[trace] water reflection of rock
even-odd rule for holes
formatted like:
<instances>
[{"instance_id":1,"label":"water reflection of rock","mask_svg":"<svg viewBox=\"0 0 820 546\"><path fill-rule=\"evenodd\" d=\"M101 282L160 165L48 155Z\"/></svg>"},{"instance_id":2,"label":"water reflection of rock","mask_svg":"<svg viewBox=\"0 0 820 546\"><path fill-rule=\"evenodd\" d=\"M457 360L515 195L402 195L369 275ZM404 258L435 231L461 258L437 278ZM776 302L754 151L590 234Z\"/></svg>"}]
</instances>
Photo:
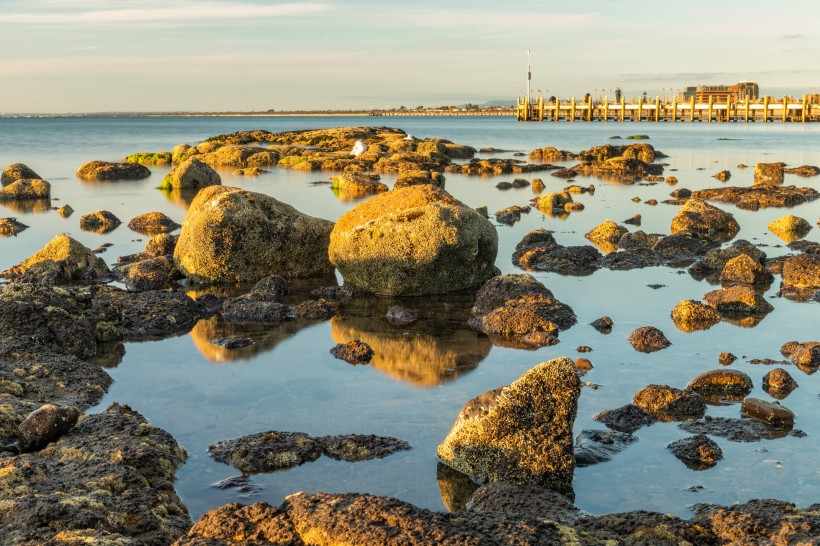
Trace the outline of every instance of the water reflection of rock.
<instances>
[{"instance_id":1,"label":"water reflection of rock","mask_svg":"<svg viewBox=\"0 0 820 546\"><path fill-rule=\"evenodd\" d=\"M33 199L11 200L4 200L0 199L0 205L1 205L17 213L25 214L32 213L43 213L51 210L51 199Z\"/></svg>"},{"instance_id":2,"label":"water reflection of rock","mask_svg":"<svg viewBox=\"0 0 820 546\"><path fill-rule=\"evenodd\" d=\"M160 190L165 197L171 202L184 210L188 210L199 189L182 189L178 188L170 189L164 188Z\"/></svg>"},{"instance_id":3,"label":"water reflection of rock","mask_svg":"<svg viewBox=\"0 0 820 546\"><path fill-rule=\"evenodd\" d=\"M296 320L283 322L274 326L267 324L241 323L229 323L221 322L217 316L200 320L189 333L195 346L205 358L212 362L219 363L227 363L238 360L249 360L261 353L271 350L282 341L291 337L304 328L315 323L311 321ZM230 349L209 343L216 338L224 337L237 336L250 338L256 343L240 348Z\"/></svg>"},{"instance_id":4,"label":"water reflection of rock","mask_svg":"<svg viewBox=\"0 0 820 546\"><path fill-rule=\"evenodd\" d=\"M467 324L474 295L459 294L428 298L407 299L400 301L389 299L357 299L342 306L339 314L330 319L334 343L342 343L355 339L360 339L372 347L374 355L369 365L374 367L401 381L406 381L420 387L430 387L455 379L460 375L474 369L488 354L492 346L490 340L473 332ZM404 327L392 327L385 317L388 309L397 304L411 309L419 313L419 320Z\"/></svg>"},{"instance_id":5,"label":"water reflection of rock","mask_svg":"<svg viewBox=\"0 0 820 546\"><path fill-rule=\"evenodd\" d=\"M441 462L437 462L437 481L445 508L450 512L463 512L467 510L467 503L480 485L472 481L470 477L456 470Z\"/></svg>"}]
</instances>

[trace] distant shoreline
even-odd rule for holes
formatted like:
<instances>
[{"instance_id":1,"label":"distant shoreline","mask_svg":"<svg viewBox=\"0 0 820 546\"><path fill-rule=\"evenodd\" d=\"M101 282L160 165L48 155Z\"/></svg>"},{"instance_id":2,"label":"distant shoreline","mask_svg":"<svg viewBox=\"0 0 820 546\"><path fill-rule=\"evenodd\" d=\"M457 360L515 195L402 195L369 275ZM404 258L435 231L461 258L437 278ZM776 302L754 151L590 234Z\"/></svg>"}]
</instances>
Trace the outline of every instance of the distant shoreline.
<instances>
[{"instance_id":1,"label":"distant shoreline","mask_svg":"<svg viewBox=\"0 0 820 546\"><path fill-rule=\"evenodd\" d=\"M0 118L79 118L83 117L96 118L147 117L308 117L331 116L345 117L370 116L370 111L346 112L325 112L317 111L315 112L183 112L137 112L85 113L12 113L0 114Z\"/></svg>"}]
</instances>

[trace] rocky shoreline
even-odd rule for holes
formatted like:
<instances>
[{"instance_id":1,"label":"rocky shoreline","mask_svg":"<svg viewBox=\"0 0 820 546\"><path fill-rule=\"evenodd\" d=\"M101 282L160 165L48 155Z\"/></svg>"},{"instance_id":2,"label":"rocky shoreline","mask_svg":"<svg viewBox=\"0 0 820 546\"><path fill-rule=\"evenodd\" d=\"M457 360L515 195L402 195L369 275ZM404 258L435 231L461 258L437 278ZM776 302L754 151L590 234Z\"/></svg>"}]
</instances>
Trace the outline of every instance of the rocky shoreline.
<instances>
[{"instance_id":1,"label":"rocky shoreline","mask_svg":"<svg viewBox=\"0 0 820 546\"><path fill-rule=\"evenodd\" d=\"M94 360L124 341L149 340L188 332L202 319L259 324L272 329L330 320L359 298L377 296L427 296L467 291L473 304L467 324L494 345L530 350L557 344L561 332L578 323L574 311L529 274L501 275L495 266L499 236L486 214L466 206L444 190L446 172L467 175L547 172L562 177L592 176L622 184L664 181L662 155L648 144L606 145L577 153L541 147L529 159L475 159L476 149L441 139L415 139L394 128L366 127L279 133L255 131L216 136L197 146L179 145L170 151L133 154L121 162L89 161L77 171L80 178L110 181L144 178L147 165L171 164L164 191L196 192L178 236L169 218L145 214L128 223L153 236L142 253L119 257L113 267L68 235L59 235L26 260L1 273L9 282L0 288L0 544L168 544L191 545L276 544L820 544L820 503L801 508L769 498L729 507L696 504L691 520L642 511L591 517L572 505L574 467L606 461L634 440L633 432L654 422L675 421L692 436L667 448L689 467L710 467L723 455L709 435L737 442L800 433L787 407L750 397L751 378L728 367L700 375L683 388L651 384L635 394L632 403L595 417L609 429L572 434L585 364L565 357L538 364L511 385L501 385L467 402L437 452L451 513L432 512L395 499L362 494L297 493L280 506L231 504L212 510L194 523L174 490L175 475L187 455L170 434L149 424L135 409L115 403L100 414L83 413L102 399L112 380ZM820 294L820 244L800 242L809 222L788 218L773 228L794 236L789 257L772 259L747 240L733 240L742 228L733 216L707 201L734 203L743 210L788 206L820 197L812 187L783 186L783 174L816 175L809 165L791 174L782 164L758 164L755 187L676 192L672 204L681 207L667 234L645 234L607 221L586 234L592 245L562 247L546 229L527 233L510 258L522 269L581 276L601 268L623 270L662 265L717 278L721 287L669 311L681 331L705 330L722 320L754 324L773 310L762 294L780 275L780 292L794 301L815 302ZM354 462L412 448L401 439L359 434L316 438L297 432L263 432L213 445L212 456L246 473L278 471L314 460L322 455ZM222 186L217 169L261 167L340 172L333 189L343 199L373 195L334 223L308 216L268 195ZM0 200L50 199L50 185L25 165L14 164L3 172ZM542 195L543 185L522 179L536 194L531 205L546 215L566 215L580 210L572 196L589 188L577 185ZM810 373L820 368L820 341L785 342L780 352L795 366ZM637 352L665 350L670 342L657 327L641 327L628 338ZM719 420L703 414L712 396L743 400L741 420ZM178 288L182 278L201 286L254 284L239 296L187 295ZM798 384L779 367L765 377L766 391L787 396ZM301 302L286 301L290 282L309 282L316 295ZM82 229L106 231L117 219L102 211ZM356 351L351 365L388 351L389 331L364 360ZM223 350L245 347L254 340L212 338ZM415 320L412 310L390 309L397 324ZM379 172L399 175L393 190L378 182ZM563 170L544 162L578 160L578 165ZM6 218L1 229L18 234L20 224ZM515 223L509 211L498 211L498 222ZM334 269L343 274L345 286L335 287ZM360 154L349 153L359 141L366 145ZM107 285L114 278L128 289Z\"/></svg>"}]
</instances>

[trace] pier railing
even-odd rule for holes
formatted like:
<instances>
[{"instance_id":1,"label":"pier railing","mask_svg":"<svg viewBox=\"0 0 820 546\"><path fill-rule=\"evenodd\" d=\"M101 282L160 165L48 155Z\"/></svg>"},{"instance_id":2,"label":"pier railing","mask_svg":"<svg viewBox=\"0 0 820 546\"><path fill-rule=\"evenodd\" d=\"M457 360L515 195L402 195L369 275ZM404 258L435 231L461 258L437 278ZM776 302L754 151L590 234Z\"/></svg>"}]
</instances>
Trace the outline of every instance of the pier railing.
<instances>
[{"instance_id":1,"label":"pier railing","mask_svg":"<svg viewBox=\"0 0 820 546\"><path fill-rule=\"evenodd\" d=\"M787 97L777 100L766 97L756 101L728 99L724 102L716 102L711 96L708 102L697 103L693 96L690 100L679 102L675 99L668 101L657 98L653 101L645 101L642 97L627 103L624 98L620 102L596 101L576 101L574 97L562 102L558 99L548 102L539 97L535 102L519 98L517 102L516 114L518 121L648 121L653 122L668 121L675 122L694 121L721 122L740 121L749 122L760 121L803 122L820 121L820 105L805 96L800 100L794 100Z\"/></svg>"}]
</instances>

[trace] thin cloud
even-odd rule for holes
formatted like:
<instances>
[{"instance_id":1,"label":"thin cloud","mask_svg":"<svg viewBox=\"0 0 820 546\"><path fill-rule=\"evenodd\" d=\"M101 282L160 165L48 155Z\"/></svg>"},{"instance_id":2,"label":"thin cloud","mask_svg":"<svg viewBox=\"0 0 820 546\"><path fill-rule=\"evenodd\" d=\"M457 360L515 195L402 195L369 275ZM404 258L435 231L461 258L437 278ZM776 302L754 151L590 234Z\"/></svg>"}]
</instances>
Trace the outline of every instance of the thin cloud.
<instances>
[{"instance_id":1,"label":"thin cloud","mask_svg":"<svg viewBox=\"0 0 820 546\"><path fill-rule=\"evenodd\" d=\"M321 3L290 3L275 5L259 5L244 3L185 3L165 7L131 8L55 13L30 12L26 13L0 13L0 23L31 24L83 24L106 23L136 23L181 20L215 20L284 17L313 14L328 9L329 5Z\"/></svg>"},{"instance_id":2,"label":"thin cloud","mask_svg":"<svg viewBox=\"0 0 820 546\"><path fill-rule=\"evenodd\" d=\"M800 33L798 34L794 34L786 35L782 36L783 39L790 40L802 38L807 36L804 34Z\"/></svg>"}]
</instances>

